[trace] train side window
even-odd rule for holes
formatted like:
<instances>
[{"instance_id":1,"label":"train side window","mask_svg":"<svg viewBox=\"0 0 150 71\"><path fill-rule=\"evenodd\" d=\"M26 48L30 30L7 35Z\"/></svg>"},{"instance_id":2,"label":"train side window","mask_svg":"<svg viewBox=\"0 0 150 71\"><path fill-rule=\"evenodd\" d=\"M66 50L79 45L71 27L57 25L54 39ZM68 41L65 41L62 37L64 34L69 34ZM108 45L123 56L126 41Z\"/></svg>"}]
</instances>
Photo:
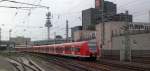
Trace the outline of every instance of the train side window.
<instances>
[{"instance_id":1,"label":"train side window","mask_svg":"<svg viewBox=\"0 0 150 71\"><path fill-rule=\"evenodd\" d=\"M48 48L47 46L46 51L49 52L49 47Z\"/></svg>"},{"instance_id":2,"label":"train side window","mask_svg":"<svg viewBox=\"0 0 150 71\"><path fill-rule=\"evenodd\" d=\"M65 51L70 51L72 49L69 47L65 47Z\"/></svg>"},{"instance_id":3,"label":"train side window","mask_svg":"<svg viewBox=\"0 0 150 71\"><path fill-rule=\"evenodd\" d=\"M80 48L75 48L75 51L79 52L80 50Z\"/></svg>"},{"instance_id":4,"label":"train side window","mask_svg":"<svg viewBox=\"0 0 150 71\"><path fill-rule=\"evenodd\" d=\"M71 47L71 51L74 51L75 49L75 47Z\"/></svg>"}]
</instances>

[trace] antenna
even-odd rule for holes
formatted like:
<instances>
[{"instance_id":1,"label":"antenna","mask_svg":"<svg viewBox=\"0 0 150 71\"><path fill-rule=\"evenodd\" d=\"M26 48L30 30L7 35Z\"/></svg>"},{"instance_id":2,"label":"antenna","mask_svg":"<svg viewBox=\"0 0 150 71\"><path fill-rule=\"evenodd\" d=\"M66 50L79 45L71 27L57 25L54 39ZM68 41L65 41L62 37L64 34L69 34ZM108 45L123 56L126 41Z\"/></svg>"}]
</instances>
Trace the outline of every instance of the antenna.
<instances>
[{"instance_id":1,"label":"antenna","mask_svg":"<svg viewBox=\"0 0 150 71\"><path fill-rule=\"evenodd\" d=\"M69 29L68 31L69 28L68 23L69 23L67 19L66 22L66 42L68 42L69 34L68 36Z\"/></svg>"},{"instance_id":2,"label":"antenna","mask_svg":"<svg viewBox=\"0 0 150 71\"><path fill-rule=\"evenodd\" d=\"M45 15L47 16L46 21L45 27L47 27L47 31L48 35L47 36L48 40L50 40L50 28L52 27L51 20L51 13L49 12Z\"/></svg>"}]
</instances>

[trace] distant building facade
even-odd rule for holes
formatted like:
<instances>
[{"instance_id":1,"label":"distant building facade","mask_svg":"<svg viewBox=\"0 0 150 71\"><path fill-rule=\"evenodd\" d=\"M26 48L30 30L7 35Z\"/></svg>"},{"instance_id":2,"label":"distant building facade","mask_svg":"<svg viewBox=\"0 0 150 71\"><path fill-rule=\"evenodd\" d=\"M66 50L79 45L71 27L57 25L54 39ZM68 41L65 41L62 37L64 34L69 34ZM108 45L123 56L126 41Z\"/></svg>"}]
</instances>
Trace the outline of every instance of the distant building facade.
<instances>
[{"instance_id":1,"label":"distant building facade","mask_svg":"<svg viewBox=\"0 0 150 71\"><path fill-rule=\"evenodd\" d=\"M101 22L102 22L101 16L102 18L101 5L101 0L95 0L95 3L98 5L95 5L95 8L90 8L82 11L82 22L83 30L96 30L95 27L95 26ZM106 1L104 1L104 16L103 20L106 22L113 21L125 21L132 22L133 21L132 16L133 15L129 15L124 13L117 14L117 5L112 2Z\"/></svg>"},{"instance_id":2,"label":"distant building facade","mask_svg":"<svg viewBox=\"0 0 150 71\"><path fill-rule=\"evenodd\" d=\"M81 31L83 27L81 26L76 26L71 28L71 33L72 41L74 41L74 32L79 31Z\"/></svg>"},{"instance_id":3,"label":"distant building facade","mask_svg":"<svg viewBox=\"0 0 150 71\"><path fill-rule=\"evenodd\" d=\"M95 25L99 23L100 21L101 23L101 16L102 16L101 12L100 7L97 6L101 6L102 5L99 5L101 3L95 3L98 4L98 5L96 5L96 8L90 8L82 11L82 21L83 29L86 30L95 30ZM104 1L104 20L107 21L107 17L108 18L112 16L116 15L117 11L117 7L116 4L112 3L114 2ZM100 2L100 0L95 1L98 2Z\"/></svg>"},{"instance_id":4,"label":"distant building facade","mask_svg":"<svg viewBox=\"0 0 150 71\"><path fill-rule=\"evenodd\" d=\"M10 41L15 43L16 44L16 48L17 48L30 47L32 43L31 42L31 38L19 37L14 37L10 38Z\"/></svg>"},{"instance_id":5,"label":"distant building facade","mask_svg":"<svg viewBox=\"0 0 150 71\"><path fill-rule=\"evenodd\" d=\"M129 14L129 15L125 13L119 13L121 14L117 14L109 18L109 20L114 21L122 21L133 22L133 16Z\"/></svg>"},{"instance_id":6,"label":"distant building facade","mask_svg":"<svg viewBox=\"0 0 150 71\"><path fill-rule=\"evenodd\" d=\"M104 12L105 16L109 17L110 16L116 15L117 13L117 5L112 2L108 1L104 1ZM99 10L100 12L101 10L102 0L95 0L95 9Z\"/></svg>"},{"instance_id":7,"label":"distant building facade","mask_svg":"<svg viewBox=\"0 0 150 71\"><path fill-rule=\"evenodd\" d=\"M95 25L97 24L98 14L99 16L98 12L99 13L97 9L93 8L88 9L84 10L82 12L82 25L84 30L95 30Z\"/></svg>"},{"instance_id":8,"label":"distant building facade","mask_svg":"<svg viewBox=\"0 0 150 71\"><path fill-rule=\"evenodd\" d=\"M0 41L0 51L5 50L7 50L15 48L15 43L14 42L6 41Z\"/></svg>"},{"instance_id":9,"label":"distant building facade","mask_svg":"<svg viewBox=\"0 0 150 71\"><path fill-rule=\"evenodd\" d=\"M106 1L104 1L104 15L107 19L108 18L117 14L117 5L112 2Z\"/></svg>"},{"instance_id":10,"label":"distant building facade","mask_svg":"<svg viewBox=\"0 0 150 71\"><path fill-rule=\"evenodd\" d=\"M73 40L75 41L79 41L92 40L96 38L96 31L86 30L80 30L82 31L78 31L74 32L74 36Z\"/></svg>"}]
</instances>

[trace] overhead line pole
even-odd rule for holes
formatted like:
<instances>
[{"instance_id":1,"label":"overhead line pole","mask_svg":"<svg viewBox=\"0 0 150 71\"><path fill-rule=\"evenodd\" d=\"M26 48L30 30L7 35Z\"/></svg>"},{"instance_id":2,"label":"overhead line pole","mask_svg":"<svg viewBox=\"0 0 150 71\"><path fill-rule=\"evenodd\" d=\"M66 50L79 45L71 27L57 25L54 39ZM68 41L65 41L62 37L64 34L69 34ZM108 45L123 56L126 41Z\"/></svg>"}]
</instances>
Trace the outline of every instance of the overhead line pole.
<instances>
[{"instance_id":1,"label":"overhead line pole","mask_svg":"<svg viewBox=\"0 0 150 71\"><path fill-rule=\"evenodd\" d=\"M125 59L123 60L127 61L131 61L131 53L130 40L129 27L129 25L128 14L129 16L128 11L126 11L126 16L127 14L126 18L126 22L125 31Z\"/></svg>"},{"instance_id":2,"label":"overhead line pole","mask_svg":"<svg viewBox=\"0 0 150 71\"><path fill-rule=\"evenodd\" d=\"M102 16L101 14L102 27L102 46L103 44L102 48L104 46L104 42L105 38L104 40L105 34L105 29L104 16L104 0L101 0L101 12Z\"/></svg>"},{"instance_id":3,"label":"overhead line pole","mask_svg":"<svg viewBox=\"0 0 150 71\"><path fill-rule=\"evenodd\" d=\"M70 41L68 40L69 36L68 33L69 31L68 20L66 20L66 42Z\"/></svg>"},{"instance_id":4,"label":"overhead line pole","mask_svg":"<svg viewBox=\"0 0 150 71\"><path fill-rule=\"evenodd\" d=\"M12 29L9 29L9 43L10 43L11 43L11 37ZM10 44L9 44L8 51L9 51L9 54L10 56L11 48Z\"/></svg>"},{"instance_id":5,"label":"overhead line pole","mask_svg":"<svg viewBox=\"0 0 150 71\"><path fill-rule=\"evenodd\" d=\"M101 16L101 24L102 22L101 27L101 32L100 30L101 36L101 42L100 47L101 51L100 56L101 54L100 58L102 55L102 48L104 48L105 42L104 43L105 39L105 27L104 14L104 0L101 0L101 4L100 2L101 6L100 8Z\"/></svg>"}]
</instances>

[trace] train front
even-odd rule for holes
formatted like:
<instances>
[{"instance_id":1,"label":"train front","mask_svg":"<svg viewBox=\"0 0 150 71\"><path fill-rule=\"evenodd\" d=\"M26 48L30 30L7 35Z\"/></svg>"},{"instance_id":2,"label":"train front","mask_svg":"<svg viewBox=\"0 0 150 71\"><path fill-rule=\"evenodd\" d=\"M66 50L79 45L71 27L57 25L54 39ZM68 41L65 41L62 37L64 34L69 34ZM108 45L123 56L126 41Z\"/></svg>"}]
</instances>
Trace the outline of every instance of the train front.
<instances>
[{"instance_id":1,"label":"train front","mask_svg":"<svg viewBox=\"0 0 150 71\"><path fill-rule=\"evenodd\" d=\"M88 44L89 50L90 58L95 59L97 58L98 52L98 48L96 42L90 42L89 40Z\"/></svg>"}]
</instances>

